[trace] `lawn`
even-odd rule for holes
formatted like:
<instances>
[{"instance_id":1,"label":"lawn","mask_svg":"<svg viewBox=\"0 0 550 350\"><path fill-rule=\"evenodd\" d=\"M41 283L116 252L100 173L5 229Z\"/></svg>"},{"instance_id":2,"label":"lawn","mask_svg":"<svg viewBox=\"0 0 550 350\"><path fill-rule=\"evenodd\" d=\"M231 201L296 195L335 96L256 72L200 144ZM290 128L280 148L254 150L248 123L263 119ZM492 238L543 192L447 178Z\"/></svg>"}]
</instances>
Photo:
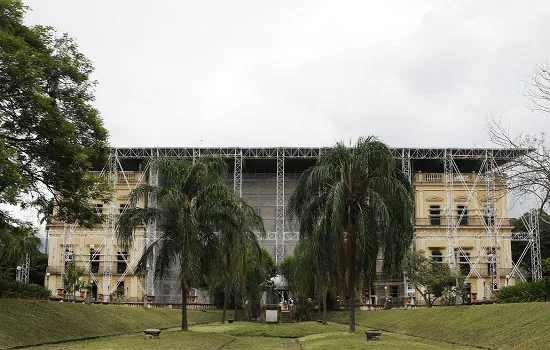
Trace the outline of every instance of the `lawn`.
<instances>
[{"instance_id":1,"label":"lawn","mask_svg":"<svg viewBox=\"0 0 550 350\"><path fill-rule=\"evenodd\" d=\"M40 344L92 337L125 334L142 330L148 328L168 328L177 327L181 322L181 311L170 309L147 309L110 305L85 305L81 303L75 303L29 300L7 299L0 299L0 348ZM209 323L220 319L220 313L215 310L199 311L189 310L189 320L191 324Z\"/></svg>"},{"instance_id":2,"label":"lawn","mask_svg":"<svg viewBox=\"0 0 550 350\"><path fill-rule=\"evenodd\" d=\"M185 332L175 329L163 331L160 339L147 339L141 334L111 337L102 339L45 346L35 349L125 349L148 350L153 348L164 349L221 349L276 349L332 349L336 348L345 349L440 349L445 348L466 349L447 344L435 342L409 336L390 333L384 333L380 341L367 342L364 334L365 328L359 327L357 334L350 334L346 332L347 326L335 323L325 326L312 322L272 325L243 322L237 322L233 324L221 325L217 323L208 325L192 326L190 332Z\"/></svg>"},{"instance_id":3,"label":"lawn","mask_svg":"<svg viewBox=\"0 0 550 350\"><path fill-rule=\"evenodd\" d=\"M550 302L542 303L500 304L406 310L370 311L356 312L356 321L358 325L373 327L408 335L440 341L451 342L477 347L505 349L548 349L550 345ZM348 323L348 312L329 313L330 320L335 322Z\"/></svg>"}]
</instances>

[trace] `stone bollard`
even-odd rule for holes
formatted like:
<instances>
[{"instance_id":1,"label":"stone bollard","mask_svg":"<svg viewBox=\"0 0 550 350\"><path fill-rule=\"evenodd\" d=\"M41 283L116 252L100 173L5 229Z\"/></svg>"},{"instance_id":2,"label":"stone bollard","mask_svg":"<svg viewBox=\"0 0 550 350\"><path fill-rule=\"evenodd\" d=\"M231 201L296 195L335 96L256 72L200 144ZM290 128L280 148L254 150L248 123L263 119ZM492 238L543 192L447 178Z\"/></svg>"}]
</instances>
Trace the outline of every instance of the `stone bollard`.
<instances>
[{"instance_id":1,"label":"stone bollard","mask_svg":"<svg viewBox=\"0 0 550 350\"><path fill-rule=\"evenodd\" d=\"M149 339L158 338L160 337L161 330L157 329L147 329L143 332L145 333L145 338Z\"/></svg>"},{"instance_id":2,"label":"stone bollard","mask_svg":"<svg viewBox=\"0 0 550 350\"><path fill-rule=\"evenodd\" d=\"M378 340L380 340L379 339L381 335L381 330L375 329L370 329L365 332L366 333L367 341Z\"/></svg>"}]
</instances>

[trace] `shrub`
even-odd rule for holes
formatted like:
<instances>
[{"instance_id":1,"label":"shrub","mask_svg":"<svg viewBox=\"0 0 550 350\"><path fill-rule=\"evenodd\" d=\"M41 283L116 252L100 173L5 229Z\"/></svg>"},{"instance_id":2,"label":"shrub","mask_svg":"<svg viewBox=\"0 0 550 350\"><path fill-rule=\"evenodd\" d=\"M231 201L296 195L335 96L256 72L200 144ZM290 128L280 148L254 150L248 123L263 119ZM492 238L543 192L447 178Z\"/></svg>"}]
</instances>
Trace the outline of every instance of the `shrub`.
<instances>
[{"instance_id":1,"label":"shrub","mask_svg":"<svg viewBox=\"0 0 550 350\"><path fill-rule=\"evenodd\" d=\"M313 301L310 298L296 297L293 308L291 310L291 316L295 321L302 322L308 321L312 319L314 307Z\"/></svg>"},{"instance_id":2,"label":"shrub","mask_svg":"<svg viewBox=\"0 0 550 350\"><path fill-rule=\"evenodd\" d=\"M47 299L51 296L51 291L47 288L43 286L39 285L31 284L27 284L17 281L6 279L0 279L0 297L7 298L32 299Z\"/></svg>"},{"instance_id":3,"label":"shrub","mask_svg":"<svg viewBox=\"0 0 550 350\"><path fill-rule=\"evenodd\" d=\"M536 282L522 282L512 286L502 288L499 293L498 298L500 302L505 303L532 302L550 301L550 278L546 277Z\"/></svg>"}]
</instances>

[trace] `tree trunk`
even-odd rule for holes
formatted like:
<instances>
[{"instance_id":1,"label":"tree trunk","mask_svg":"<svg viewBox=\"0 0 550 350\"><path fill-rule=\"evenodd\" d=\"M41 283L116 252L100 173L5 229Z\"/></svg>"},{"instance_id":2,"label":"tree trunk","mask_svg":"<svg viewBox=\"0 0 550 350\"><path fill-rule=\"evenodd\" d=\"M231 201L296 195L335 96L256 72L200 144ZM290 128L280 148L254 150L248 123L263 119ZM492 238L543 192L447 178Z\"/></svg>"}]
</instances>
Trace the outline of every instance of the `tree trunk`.
<instances>
[{"instance_id":1,"label":"tree trunk","mask_svg":"<svg viewBox=\"0 0 550 350\"><path fill-rule=\"evenodd\" d=\"M186 282L184 277L183 276L181 281L182 299L182 323L181 330L184 331L188 331L187 312L187 297L189 292L187 283Z\"/></svg>"},{"instance_id":2,"label":"tree trunk","mask_svg":"<svg viewBox=\"0 0 550 350\"><path fill-rule=\"evenodd\" d=\"M230 291L231 283L231 276L230 272L227 278L226 283L224 289L224 300L221 323L224 324L226 319L226 314L228 306L229 300ZM229 269L230 267L230 259L228 253L226 256L226 265Z\"/></svg>"},{"instance_id":3,"label":"tree trunk","mask_svg":"<svg viewBox=\"0 0 550 350\"><path fill-rule=\"evenodd\" d=\"M323 324L326 325L327 325L327 291L325 291L323 295Z\"/></svg>"},{"instance_id":4,"label":"tree trunk","mask_svg":"<svg viewBox=\"0 0 550 350\"><path fill-rule=\"evenodd\" d=\"M321 318L321 302L319 297L317 297L317 310L318 308L317 315L317 320L320 320Z\"/></svg>"},{"instance_id":5,"label":"tree trunk","mask_svg":"<svg viewBox=\"0 0 550 350\"><path fill-rule=\"evenodd\" d=\"M235 297L234 312L233 317L234 321L237 321L238 305L238 297L239 295L238 290L238 286L235 292Z\"/></svg>"},{"instance_id":6,"label":"tree trunk","mask_svg":"<svg viewBox=\"0 0 550 350\"><path fill-rule=\"evenodd\" d=\"M355 333L355 267L356 245L356 239L353 224L350 222L348 222L347 232L348 236L348 284L350 316L349 325L349 333Z\"/></svg>"}]
</instances>

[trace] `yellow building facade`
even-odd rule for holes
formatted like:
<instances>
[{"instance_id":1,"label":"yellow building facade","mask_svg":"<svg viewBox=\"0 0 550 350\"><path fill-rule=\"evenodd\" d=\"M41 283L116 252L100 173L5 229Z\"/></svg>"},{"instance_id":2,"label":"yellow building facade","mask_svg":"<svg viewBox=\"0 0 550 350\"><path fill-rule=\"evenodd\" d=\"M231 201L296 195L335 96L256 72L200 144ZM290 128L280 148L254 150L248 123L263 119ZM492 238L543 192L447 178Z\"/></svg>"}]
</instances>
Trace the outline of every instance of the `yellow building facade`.
<instances>
[{"instance_id":1,"label":"yellow building facade","mask_svg":"<svg viewBox=\"0 0 550 350\"><path fill-rule=\"evenodd\" d=\"M46 286L61 298L63 291L62 274L67 263L72 261L85 270L84 280L92 282L91 295L93 299L104 301L120 300L141 302L146 294L150 301L165 303L181 301L177 277L154 282L152 273L154 266L150 265L144 275L133 274L137 262L148 243L155 239L157 227L151 224L136 228L136 239L132 248L126 251L118 245L114 232L117 218L126 208L130 191L141 183L158 184L158 175L150 170L150 161L157 156L190 160L205 156L219 156L226 162L228 170L227 185L249 202L262 217L267 234L259 243L271 253L277 262L292 254L299 238L298 227L290 223L286 215L286 206L301 173L314 164L322 154L323 148L113 148L108 166L103 172L111 181L115 189L112 202L95 201L97 213L103 217L103 223L90 230L55 221L50 222L47 227L49 262ZM469 289L467 302L490 299L495 291L503 286L515 283L518 274L511 257L512 228L508 219L506 179L499 174L498 167L522 153L517 151L477 149L392 149L396 160L411 183L414 194L414 237L412 249L424 251L426 255L442 263L447 263L465 276ZM422 298L405 283L402 275L391 278L382 275L380 260L377 265L379 278L361 293L362 304L381 305L390 297L399 304L422 304ZM189 302L208 303L208 297L199 291L192 291Z\"/></svg>"}]
</instances>

